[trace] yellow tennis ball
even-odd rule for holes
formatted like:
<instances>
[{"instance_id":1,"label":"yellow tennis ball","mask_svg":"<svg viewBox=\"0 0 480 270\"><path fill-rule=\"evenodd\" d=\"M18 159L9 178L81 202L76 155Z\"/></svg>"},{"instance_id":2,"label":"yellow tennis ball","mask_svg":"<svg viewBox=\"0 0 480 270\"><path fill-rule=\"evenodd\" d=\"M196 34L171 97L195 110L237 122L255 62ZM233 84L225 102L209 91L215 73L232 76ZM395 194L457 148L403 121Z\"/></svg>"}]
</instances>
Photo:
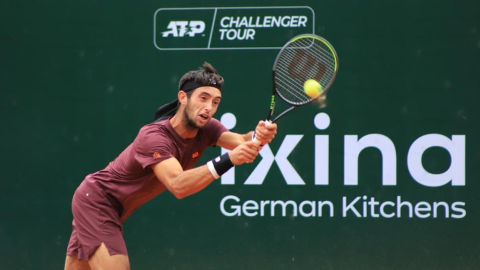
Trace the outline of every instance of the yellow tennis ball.
<instances>
[{"instance_id":1,"label":"yellow tennis ball","mask_svg":"<svg viewBox=\"0 0 480 270\"><path fill-rule=\"evenodd\" d=\"M309 96L313 98L319 95L323 90L321 85L320 84L320 83L313 79L308 79L304 84L304 92Z\"/></svg>"}]
</instances>

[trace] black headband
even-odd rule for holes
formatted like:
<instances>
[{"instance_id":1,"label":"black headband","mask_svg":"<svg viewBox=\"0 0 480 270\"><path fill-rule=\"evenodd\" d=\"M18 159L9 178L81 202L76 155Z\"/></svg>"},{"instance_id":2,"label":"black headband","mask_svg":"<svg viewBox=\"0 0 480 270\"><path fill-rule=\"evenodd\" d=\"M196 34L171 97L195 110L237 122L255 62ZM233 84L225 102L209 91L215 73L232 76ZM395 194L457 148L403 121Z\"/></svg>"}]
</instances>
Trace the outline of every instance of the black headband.
<instances>
[{"instance_id":1,"label":"black headband","mask_svg":"<svg viewBox=\"0 0 480 270\"><path fill-rule=\"evenodd\" d=\"M213 79L209 79L209 80L208 84L202 84L197 82L193 80L188 80L183 83L180 87L180 90L182 90L187 93L196 89L200 87L206 86L210 86L216 88L222 92L221 85L217 83L217 81Z\"/></svg>"},{"instance_id":2,"label":"black headband","mask_svg":"<svg viewBox=\"0 0 480 270\"><path fill-rule=\"evenodd\" d=\"M178 99L176 99L158 108L155 114L154 119L156 121L160 121L166 119L167 119L175 114L178 108ZM210 86L219 89L221 92L221 85L217 83L217 81L213 79L210 79L208 83L209 84L204 85L197 82L193 80L188 80L181 85L180 90L182 90L187 93L192 91L200 87L206 86Z\"/></svg>"}]
</instances>

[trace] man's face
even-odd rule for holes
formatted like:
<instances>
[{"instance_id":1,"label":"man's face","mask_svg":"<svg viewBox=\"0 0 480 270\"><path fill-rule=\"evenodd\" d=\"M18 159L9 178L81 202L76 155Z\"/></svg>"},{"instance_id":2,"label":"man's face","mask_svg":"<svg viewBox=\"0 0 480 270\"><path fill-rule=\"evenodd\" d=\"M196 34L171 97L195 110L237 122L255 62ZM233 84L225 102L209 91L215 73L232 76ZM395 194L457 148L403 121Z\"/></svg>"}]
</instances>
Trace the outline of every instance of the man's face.
<instances>
[{"instance_id":1,"label":"man's face","mask_svg":"<svg viewBox=\"0 0 480 270\"><path fill-rule=\"evenodd\" d=\"M184 112L184 116L187 122L187 125L190 127L199 129L204 127L205 125L215 113L221 100L221 94L220 90L214 87L208 86L204 86L198 88L194 90L191 96L187 100L186 106Z\"/></svg>"}]
</instances>

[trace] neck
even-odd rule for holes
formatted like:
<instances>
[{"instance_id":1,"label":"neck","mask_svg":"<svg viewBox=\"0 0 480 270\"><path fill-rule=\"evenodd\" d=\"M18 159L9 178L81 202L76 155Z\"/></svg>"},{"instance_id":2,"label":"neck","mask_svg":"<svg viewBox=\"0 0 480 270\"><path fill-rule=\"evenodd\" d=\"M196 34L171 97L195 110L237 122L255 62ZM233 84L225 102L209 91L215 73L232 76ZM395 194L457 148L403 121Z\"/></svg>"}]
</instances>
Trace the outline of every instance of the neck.
<instances>
[{"instance_id":1,"label":"neck","mask_svg":"<svg viewBox=\"0 0 480 270\"><path fill-rule=\"evenodd\" d=\"M180 114L178 110L177 113L169 120L172 126L179 136L180 136L185 139L189 139L195 137L198 131L199 130L188 125L187 120L187 119Z\"/></svg>"}]
</instances>

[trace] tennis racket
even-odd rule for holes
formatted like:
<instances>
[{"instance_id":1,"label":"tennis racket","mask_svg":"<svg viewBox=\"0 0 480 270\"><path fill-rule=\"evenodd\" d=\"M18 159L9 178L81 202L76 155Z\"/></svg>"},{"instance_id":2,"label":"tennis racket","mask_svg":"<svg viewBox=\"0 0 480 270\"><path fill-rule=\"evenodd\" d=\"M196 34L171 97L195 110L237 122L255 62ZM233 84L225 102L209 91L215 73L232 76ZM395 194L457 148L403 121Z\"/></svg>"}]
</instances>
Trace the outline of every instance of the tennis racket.
<instances>
[{"instance_id":1,"label":"tennis racket","mask_svg":"<svg viewBox=\"0 0 480 270\"><path fill-rule=\"evenodd\" d=\"M267 124L274 123L291 111L299 107L310 103L325 95L330 88L337 74L338 68L338 56L332 45L325 39L319 36L311 34L303 34L295 37L288 41L282 48L278 54L274 63L272 72L273 86L269 112L266 120ZM304 84L309 78L319 82L323 89L318 95L312 97L306 94L304 90ZM286 103L292 106L287 109L271 120L274 112L276 96L278 96ZM261 142L255 139L260 145Z\"/></svg>"}]
</instances>

